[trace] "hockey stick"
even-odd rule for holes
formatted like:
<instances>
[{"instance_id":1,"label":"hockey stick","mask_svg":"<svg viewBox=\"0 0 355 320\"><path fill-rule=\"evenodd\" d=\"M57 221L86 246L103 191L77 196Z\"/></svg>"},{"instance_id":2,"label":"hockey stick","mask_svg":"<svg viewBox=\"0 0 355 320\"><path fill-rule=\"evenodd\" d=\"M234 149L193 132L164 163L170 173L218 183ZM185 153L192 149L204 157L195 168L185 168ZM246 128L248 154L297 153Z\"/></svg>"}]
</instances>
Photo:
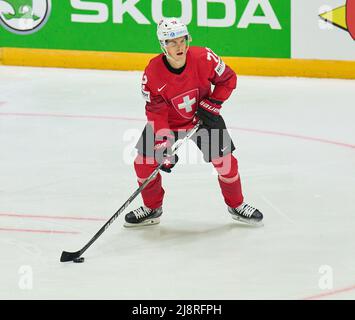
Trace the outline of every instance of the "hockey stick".
<instances>
[{"instance_id":1,"label":"hockey stick","mask_svg":"<svg viewBox=\"0 0 355 320\"><path fill-rule=\"evenodd\" d=\"M145 181L127 200L117 211L101 228L83 248L75 252L71 252L63 251L61 256L60 261L63 262L73 261L79 258L106 230L114 221L128 206L141 192L158 173L160 169L164 164L164 162L157 167ZM195 134L195 132L199 129L200 123L197 123L194 128L190 130L186 136L181 140L175 142L172 147L172 155L174 155L181 146L183 144Z\"/></svg>"}]
</instances>

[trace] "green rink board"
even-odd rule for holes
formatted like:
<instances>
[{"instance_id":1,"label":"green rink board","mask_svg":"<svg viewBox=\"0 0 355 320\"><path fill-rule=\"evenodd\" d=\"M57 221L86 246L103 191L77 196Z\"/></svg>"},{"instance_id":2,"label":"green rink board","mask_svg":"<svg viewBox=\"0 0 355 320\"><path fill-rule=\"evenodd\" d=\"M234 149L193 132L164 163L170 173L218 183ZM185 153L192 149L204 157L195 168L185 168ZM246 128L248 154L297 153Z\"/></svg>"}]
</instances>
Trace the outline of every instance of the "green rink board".
<instances>
[{"instance_id":1,"label":"green rink board","mask_svg":"<svg viewBox=\"0 0 355 320\"><path fill-rule=\"evenodd\" d=\"M162 3L161 13L165 16L175 16L180 17L187 9L186 3L191 3L192 17L188 27L193 40L191 45L211 47L217 54L224 56L249 57L291 58L291 0L245 0L225 1L207 2L207 19L224 19L226 15L233 16L233 12L227 12L225 3L229 3L230 8L234 8L236 13L233 25L221 27L211 26L202 26L198 21L198 10L202 11L197 0L186 1L170 0L160 1L140 0L27 0L27 7L31 7L31 2L42 1L51 1L51 8L47 22L39 30L29 34L15 33L4 25L11 20L6 20L5 16L9 16L0 4L0 47L38 48L43 49L83 50L98 51L121 52L156 53L161 52L156 36L156 24L152 18L153 4ZM95 22L72 22L73 15L84 14L94 19L99 15L97 10L85 10L77 8L90 5L100 7L102 11L108 13L107 21ZM114 8L119 11L125 3L144 16L145 24L139 24L128 11L122 17L122 23L114 22ZM239 22L250 20L250 15L255 20L270 17L270 11L263 8L271 8L280 28L273 29L269 23L260 24L252 22L246 27L242 28ZM4 0L0 2L8 2L15 10L24 0ZM24 10L17 8L19 13ZM33 9L33 14L37 13Z\"/></svg>"}]
</instances>

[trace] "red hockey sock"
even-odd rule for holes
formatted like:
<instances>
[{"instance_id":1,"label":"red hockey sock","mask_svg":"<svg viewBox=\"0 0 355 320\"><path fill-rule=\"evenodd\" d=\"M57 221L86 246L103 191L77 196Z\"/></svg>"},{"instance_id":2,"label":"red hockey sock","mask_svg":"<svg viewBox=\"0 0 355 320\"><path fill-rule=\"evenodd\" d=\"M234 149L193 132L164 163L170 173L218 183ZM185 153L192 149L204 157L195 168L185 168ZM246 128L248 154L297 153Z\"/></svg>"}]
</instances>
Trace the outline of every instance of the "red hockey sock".
<instances>
[{"instance_id":1,"label":"red hockey sock","mask_svg":"<svg viewBox=\"0 0 355 320\"><path fill-rule=\"evenodd\" d=\"M159 172L154 179L143 189L141 193L143 200L145 206L151 209L155 209L161 207L163 202L164 193L164 189L162 187L162 178ZM158 165L153 158L147 158L138 154L134 162L134 166L136 173L139 186L144 182L157 167Z\"/></svg>"},{"instance_id":2,"label":"red hockey sock","mask_svg":"<svg viewBox=\"0 0 355 320\"><path fill-rule=\"evenodd\" d=\"M216 169L218 173L218 179L221 190L226 204L231 207L234 208L238 207L243 201L243 196L242 191L241 182L238 170L238 161L231 153L225 156L212 160L212 163Z\"/></svg>"}]
</instances>

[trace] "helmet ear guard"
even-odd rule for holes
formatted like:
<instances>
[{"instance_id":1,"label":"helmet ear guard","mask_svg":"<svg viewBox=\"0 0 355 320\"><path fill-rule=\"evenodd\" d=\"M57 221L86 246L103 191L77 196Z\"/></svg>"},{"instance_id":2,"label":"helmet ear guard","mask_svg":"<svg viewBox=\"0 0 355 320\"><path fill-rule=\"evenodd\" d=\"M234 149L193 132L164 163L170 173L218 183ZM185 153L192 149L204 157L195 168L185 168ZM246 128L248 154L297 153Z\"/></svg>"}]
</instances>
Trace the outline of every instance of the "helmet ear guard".
<instances>
[{"instance_id":1,"label":"helmet ear guard","mask_svg":"<svg viewBox=\"0 0 355 320\"><path fill-rule=\"evenodd\" d=\"M190 34L188 34L186 40L188 43L191 42L192 42L192 38Z\"/></svg>"}]
</instances>

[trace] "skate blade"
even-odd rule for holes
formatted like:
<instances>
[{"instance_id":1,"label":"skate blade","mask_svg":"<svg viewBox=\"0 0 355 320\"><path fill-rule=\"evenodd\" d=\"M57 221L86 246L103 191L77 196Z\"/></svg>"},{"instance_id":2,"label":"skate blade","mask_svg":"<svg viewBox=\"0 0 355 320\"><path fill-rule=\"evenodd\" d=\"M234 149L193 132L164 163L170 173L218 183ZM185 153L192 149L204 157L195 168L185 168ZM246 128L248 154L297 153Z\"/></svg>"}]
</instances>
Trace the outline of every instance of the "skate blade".
<instances>
[{"instance_id":1,"label":"skate blade","mask_svg":"<svg viewBox=\"0 0 355 320\"><path fill-rule=\"evenodd\" d=\"M125 222L124 227L129 228L136 228L146 226L159 224L160 222L160 218L152 218L154 219L149 219L144 221L140 223L131 223Z\"/></svg>"},{"instance_id":2,"label":"skate blade","mask_svg":"<svg viewBox=\"0 0 355 320\"><path fill-rule=\"evenodd\" d=\"M264 226L263 222L261 221L257 222L248 220L237 216L231 215L233 219L239 222L242 222L243 224L252 225L250 226L260 227Z\"/></svg>"}]
</instances>

